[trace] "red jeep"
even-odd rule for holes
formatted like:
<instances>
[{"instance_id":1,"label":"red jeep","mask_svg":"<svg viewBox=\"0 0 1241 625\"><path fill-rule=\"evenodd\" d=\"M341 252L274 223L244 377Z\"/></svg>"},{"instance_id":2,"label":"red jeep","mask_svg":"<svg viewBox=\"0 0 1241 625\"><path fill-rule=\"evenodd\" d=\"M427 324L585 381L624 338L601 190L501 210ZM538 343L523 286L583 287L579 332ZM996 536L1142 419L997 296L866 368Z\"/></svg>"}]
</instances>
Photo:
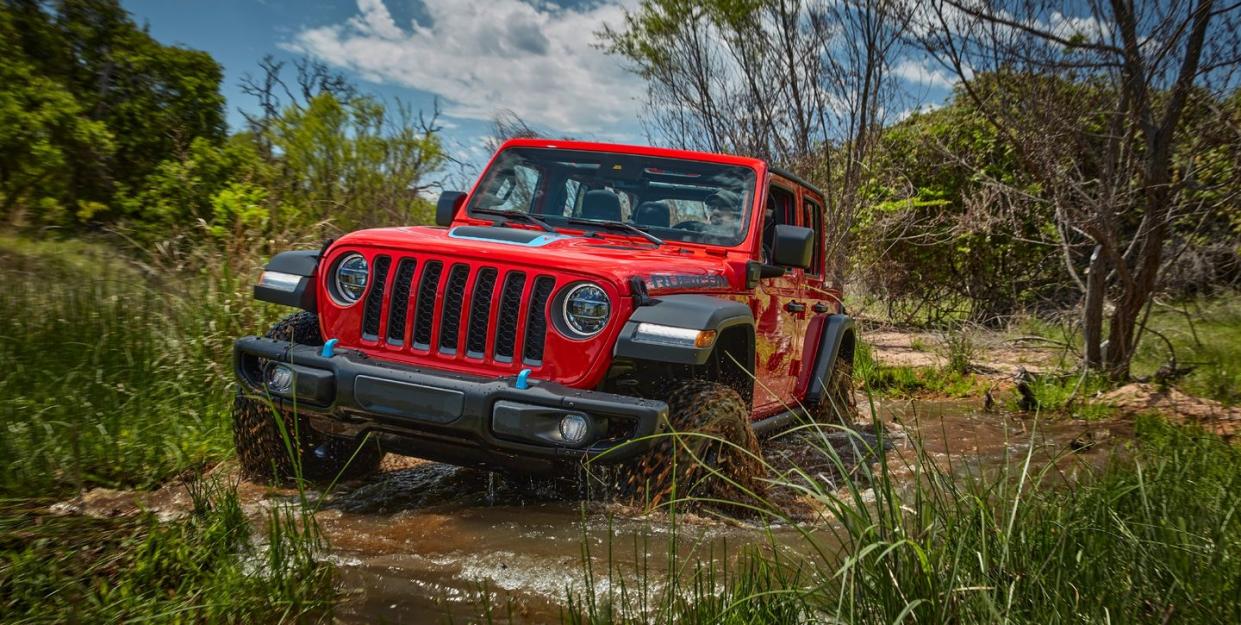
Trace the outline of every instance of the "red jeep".
<instances>
[{"instance_id":1,"label":"red jeep","mask_svg":"<svg viewBox=\"0 0 1241 625\"><path fill-rule=\"evenodd\" d=\"M354 231L319 250L282 252L269 262L254 293L258 299L304 309L261 336L236 340L235 365L242 387L234 409L237 448L243 468L252 477L282 479L297 470L310 477L368 473L388 451L457 464L533 472L561 471L585 461L646 467L646 477L665 475L669 437L650 436L670 429L714 434L693 447L695 459L735 473L755 470L741 449L756 452L758 435L802 418L839 422L836 411L852 409L851 367L856 332L841 303L841 294L825 283L824 196L812 184L757 159L706 153L569 141L517 139L502 145L470 193L445 192L437 202L436 225Z\"/></svg>"}]
</instances>

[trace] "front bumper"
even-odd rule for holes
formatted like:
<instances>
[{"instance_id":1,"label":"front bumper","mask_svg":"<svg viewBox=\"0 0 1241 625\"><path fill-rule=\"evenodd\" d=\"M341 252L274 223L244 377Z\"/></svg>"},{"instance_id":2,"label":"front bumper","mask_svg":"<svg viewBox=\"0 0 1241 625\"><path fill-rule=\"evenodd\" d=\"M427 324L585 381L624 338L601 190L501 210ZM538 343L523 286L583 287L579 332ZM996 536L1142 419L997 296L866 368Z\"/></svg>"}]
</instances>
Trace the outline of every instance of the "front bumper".
<instances>
[{"instance_id":1,"label":"front bumper","mask_svg":"<svg viewBox=\"0 0 1241 625\"><path fill-rule=\"evenodd\" d=\"M356 351L338 348L331 357L322 356L319 348L259 337L243 337L234 343L234 364L239 380L248 392L269 395L282 409L294 409L309 418L315 431L346 438L375 435L386 450L461 465L535 472L558 471L590 459L605 465L626 462L648 449L647 438L665 419L668 408L665 402L568 387L551 382L530 380L527 389L518 388L516 376L497 378L464 375L376 360ZM567 414L584 415L589 423L587 440L576 446L568 444L558 430L560 421ZM284 392L273 391L266 383L268 368L282 364L294 372L292 387Z\"/></svg>"}]
</instances>

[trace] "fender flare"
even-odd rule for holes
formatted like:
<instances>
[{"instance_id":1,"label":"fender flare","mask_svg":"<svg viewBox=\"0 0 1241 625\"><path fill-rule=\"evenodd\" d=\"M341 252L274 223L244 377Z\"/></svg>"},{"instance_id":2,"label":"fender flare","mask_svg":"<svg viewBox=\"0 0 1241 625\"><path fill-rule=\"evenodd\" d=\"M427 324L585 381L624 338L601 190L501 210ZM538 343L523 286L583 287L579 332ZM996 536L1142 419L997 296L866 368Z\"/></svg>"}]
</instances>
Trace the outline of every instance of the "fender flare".
<instances>
[{"instance_id":1,"label":"fender flare","mask_svg":"<svg viewBox=\"0 0 1241 625\"><path fill-rule=\"evenodd\" d=\"M738 326L749 325L753 337L754 317L748 306L740 302L702 295L680 294L659 297L653 304L638 307L624 325L615 344L614 351L615 356L643 360L692 365L702 365L707 363L715 347L715 342L706 347L684 346L647 340L637 336L638 325L644 323L696 330L713 330L721 334L727 329Z\"/></svg>"},{"instance_id":2,"label":"fender flare","mask_svg":"<svg viewBox=\"0 0 1241 625\"><path fill-rule=\"evenodd\" d=\"M314 279L322 252L314 250L298 250L278 253L265 265L264 274L269 272L300 277L293 289L275 287L262 280L254 288L253 294L257 300L304 309L310 312L317 312L316 292Z\"/></svg>"},{"instance_id":3,"label":"fender flare","mask_svg":"<svg viewBox=\"0 0 1241 625\"><path fill-rule=\"evenodd\" d=\"M805 402L810 405L815 405L823 398L826 388L826 383L830 378L831 370L840 354L841 347L851 335L856 342L856 330L854 321L850 316L843 314L835 314L828 317L824 326L816 356L812 376L806 393Z\"/></svg>"}]
</instances>

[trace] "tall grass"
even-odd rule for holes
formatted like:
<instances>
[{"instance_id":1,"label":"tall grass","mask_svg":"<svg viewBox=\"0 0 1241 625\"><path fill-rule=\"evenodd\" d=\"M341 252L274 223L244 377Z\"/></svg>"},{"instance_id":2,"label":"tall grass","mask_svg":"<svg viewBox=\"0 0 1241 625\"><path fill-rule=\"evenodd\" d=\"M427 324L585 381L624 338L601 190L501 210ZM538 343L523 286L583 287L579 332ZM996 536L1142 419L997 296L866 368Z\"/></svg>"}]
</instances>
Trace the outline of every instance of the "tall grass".
<instances>
[{"instance_id":1,"label":"tall grass","mask_svg":"<svg viewBox=\"0 0 1241 625\"><path fill-rule=\"evenodd\" d=\"M777 486L796 490L819 504L828 516L827 535L804 526L804 544L792 551L773 545L753 547L737 560L718 556L680 567L667 576L644 570L608 570L610 584L586 584L584 593L575 596L564 621L574 623L1109 623L1233 623L1241 620L1241 454L1215 437L1145 418L1138 422L1138 445L1129 458L1117 458L1101 471L1083 465L1075 478L1058 472L1056 463L1034 468L1030 455L1016 456L992 475L970 475L953 472L923 456L913 466L914 476L896 479L892 459L866 467L839 492L795 470L776 477ZM836 463L840 458L830 446L817 441L816 447ZM647 596L621 589L654 588ZM786 522L773 507L770 519Z\"/></svg>"},{"instance_id":2,"label":"tall grass","mask_svg":"<svg viewBox=\"0 0 1241 625\"><path fill-rule=\"evenodd\" d=\"M331 568L317 558L325 547L304 496L265 511L262 541L240 507L235 484L194 478L204 467L233 453L229 408L232 402L231 343L236 336L259 331L278 311L253 305L249 296L251 276L232 271L229 258L195 272L153 272L102 247L78 242L37 242L0 236L0 433L0 607L0 620L19 622L273 622L324 618L334 597ZM195 509L189 518L162 523L153 515L107 519L52 515L45 506L56 499L89 487L153 487L184 473Z\"/></svg>"},{"instance_id":3,"label":"tall grass","mask_svg":"<svg viewBox=\"0 0 1241 625\"><path fill-rule=\"evenodd\" d=\"M322 546L314 521L292 507L280 506L267 512L266 538L261 547L237 497L235 485L207 479L190 488L195 507L188 519L161 523L152 514L114 519L52 515L28 502L0 504L0 617L6 622L45 623L164 622L275 622L319 619L326 614L334 595L331 571L315 559Z\"/></svg>"},{"instance_id":4,"label":"tall grass","mask_svg":"<svg viewBox=\"0 0 1241 625\"><path fill-rule=\"evenodd\" d=\"M152 486L183 470L226 457L232 451L227 409L231 399L231 339L240 334L254 332L266 310L242 304L251 277L239 280L228 274L153 276L102 248L76 243L33 242L0 237L0 362L4 363L0 380L0 452L7 459L0 467L0 496L50 495L92 486Z\"/></svg>"}]
</instances>

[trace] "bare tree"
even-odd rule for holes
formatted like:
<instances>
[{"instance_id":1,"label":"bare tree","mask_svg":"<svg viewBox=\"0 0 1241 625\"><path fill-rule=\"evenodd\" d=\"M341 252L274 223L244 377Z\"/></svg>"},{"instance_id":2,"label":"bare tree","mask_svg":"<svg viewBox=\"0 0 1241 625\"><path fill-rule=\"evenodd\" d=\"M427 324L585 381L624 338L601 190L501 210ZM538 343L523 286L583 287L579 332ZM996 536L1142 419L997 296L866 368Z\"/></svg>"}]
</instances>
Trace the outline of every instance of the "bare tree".
<instances>
[{"instance_id":1,"label":"bare tree","mask_svg":"<svg viewBox=\"0 0 1241 625\"><path fill-rule=\"evenodd\" d=\"M653 139L685 148L750 155L783 164L824 186L830 206L826 237L833 279L839 285L843 280L847 236L858 207L858 196L867 160L886 117L894 114L896 94L888 69L900 52L903 30L911 17L900 2L885 0L765 0L748 4L723 1L651 0L629 15L621 29L606 28L602 36L609 50L628 59L647 83L647 127Z\"/></svg>"},{"instance_id":2,"label":"bare tree","mask_svg":"<svg viewBox=\"0 0 1241 625\"><path fill-rule=\"evenodd\" d=\"M1091 0L1085 3L1027 0L982 3L971 0L940 0L921 7L912 26L919 41L959 78L961 88L1018 154L1024 168L1040 182L1039 198L1053 205L1068 270L1083 290L1083 331L1086 338L1085 365L1105 368L1113 378L1126 379L1138 338L1139 319L1157 289L1174 223L1202 205L1195 200L1195 139L1186 136L1183 121L1188 108L1208 106L1234 85L1241 54L1238 39L1238 4L1219 5L1213 0L1175 0L1148 2ZM1107 299L1112 303L1106 343L1102 336ZM1085 280L1077 275L1084 264Z\"/></svg>"}]
</instances>

